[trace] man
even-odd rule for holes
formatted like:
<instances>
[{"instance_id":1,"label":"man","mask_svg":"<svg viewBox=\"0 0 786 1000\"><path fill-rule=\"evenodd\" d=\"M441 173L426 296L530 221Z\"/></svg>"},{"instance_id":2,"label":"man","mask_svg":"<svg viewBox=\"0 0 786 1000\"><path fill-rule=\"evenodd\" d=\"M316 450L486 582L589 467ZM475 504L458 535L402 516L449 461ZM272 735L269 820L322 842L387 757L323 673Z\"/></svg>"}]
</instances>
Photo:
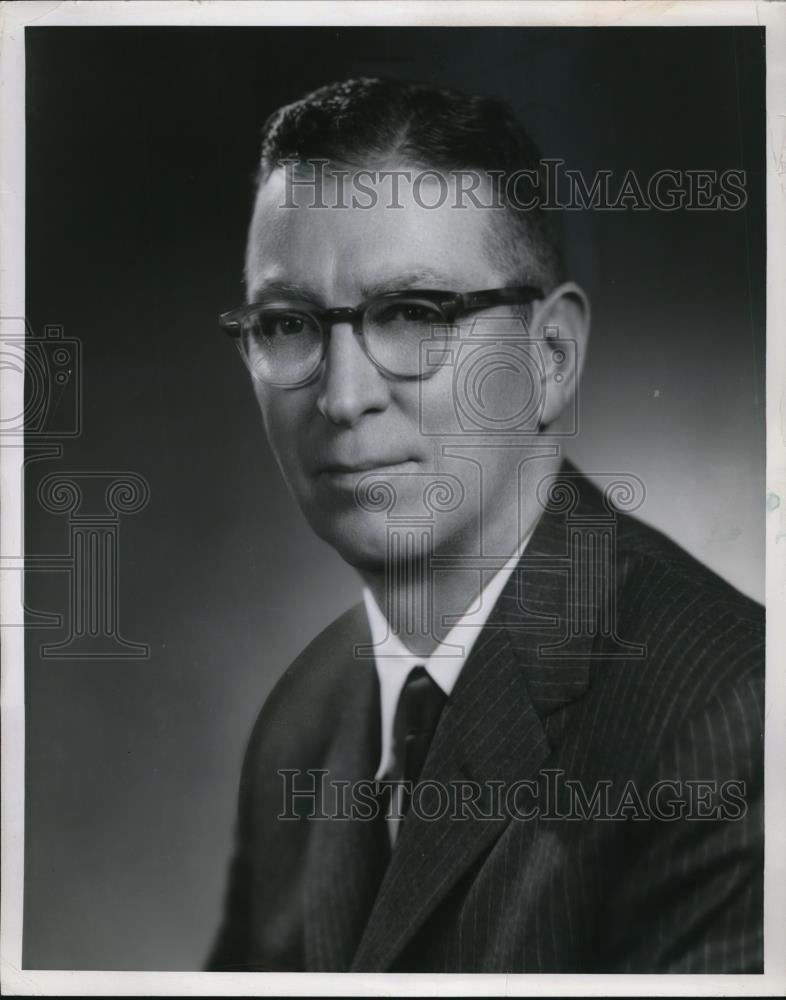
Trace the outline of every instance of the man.
<instances>
[{"instance_id":1,"label":"man","mask_svg":"<svg viewBox=\"0 0 786 1000\"><path fill-rule=\"evenodd\" d=\"M281 679L259 715L244 763L236 844L224 919L208 968L255 970L479 972L756 972L762 968L762 611L658 533L618 511L641 503L641 484L633 475L596 475L598 489L562 460L561 443L574 426L576 389L587 345L590 309L582 289L566 280L554 227L537 202L538 152L504 107L495 101L393 82L358 80L327 87L276 113L267 123L246 259L247 304L222 318L249 367L268 437L289 488L313 529L359 571L365 598L314 640Z\"/></svg>"}]
</instances>

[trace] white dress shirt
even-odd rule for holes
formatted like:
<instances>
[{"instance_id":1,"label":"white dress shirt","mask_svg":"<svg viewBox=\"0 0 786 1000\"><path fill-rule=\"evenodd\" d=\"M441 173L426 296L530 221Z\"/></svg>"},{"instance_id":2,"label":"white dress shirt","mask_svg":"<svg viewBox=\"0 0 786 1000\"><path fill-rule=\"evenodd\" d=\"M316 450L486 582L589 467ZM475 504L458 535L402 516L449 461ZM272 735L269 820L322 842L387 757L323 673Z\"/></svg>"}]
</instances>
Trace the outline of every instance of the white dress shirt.
<instances>
[{"instance_id":1,"label":"white dress shirt","mask_svg":"<svg viewBox=\"0 0 786 1000\"><path fill-rule=\"evenodd\" d=\"M363 596L370 629L380 687L381 727L381 756L375 778L380 779L392 764L394 717L400 694L410 671L418 665L422 665L446 696L450 695L475 641L486 623L496 602L518 563L531 535L531 531L507 562L486 585L480 593L476 608L467 611L428 657L418 656L410 652L393 632L370 590L364 586ZM391 841L395 842L398 820L389 818L388 825Z\"/></svg>"}]
</instances>

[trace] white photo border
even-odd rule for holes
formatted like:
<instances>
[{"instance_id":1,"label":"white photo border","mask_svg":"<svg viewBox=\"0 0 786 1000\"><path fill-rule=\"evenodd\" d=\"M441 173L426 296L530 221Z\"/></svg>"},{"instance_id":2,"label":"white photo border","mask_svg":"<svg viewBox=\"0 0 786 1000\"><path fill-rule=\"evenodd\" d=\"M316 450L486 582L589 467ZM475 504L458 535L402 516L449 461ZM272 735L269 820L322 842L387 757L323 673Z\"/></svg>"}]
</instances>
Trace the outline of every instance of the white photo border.
<instances>
[{"instance_id":1,"label":"white photo border","mask_svg":"<svg viewBox=\"0 0 786 1000\"><path fill-rule=\"evenodd\" d=\"M205 27L229 25L442 26L762 26L766 28L767 296L767 547L766 572L767 638L765 773L766 805L765 895L765 973L756 976L360 974L53 971L21 969L24 853L24 631L1 623L20 620L22 612L22 573L0 574L0 635L3 655L0 694L2 717L2 907L0 911L0 949L3 993L19 995L199 995L457 996L784 995L786 988L786 786L781 772L786 753L786 645L786 414L786 154L786 4L748 0L685 0L673 3L536 0L459 0L450 4L425 0L324 2L191 0L100 2L10 2L0 10L0 317L25 316L25 134L24 30L26 26L177 26ZM0 537L3 553L22 552L22 447L0 447ZM0 370L0 420L22 411L23 380L17 371Z\"/></svg>"}]
</instances>

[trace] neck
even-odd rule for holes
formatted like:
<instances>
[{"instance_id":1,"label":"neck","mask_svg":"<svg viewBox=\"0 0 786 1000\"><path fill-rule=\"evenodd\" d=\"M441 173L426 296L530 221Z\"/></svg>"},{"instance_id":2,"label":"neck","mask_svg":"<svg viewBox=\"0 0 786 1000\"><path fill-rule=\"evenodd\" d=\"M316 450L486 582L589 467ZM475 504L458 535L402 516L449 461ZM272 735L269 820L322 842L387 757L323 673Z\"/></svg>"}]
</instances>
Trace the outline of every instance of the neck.
<instances>
[{"instance_id":1,"label":"neck","mask_svg":"<svg viewBox=\"0 0 786 1000\"><path fill-rule=\"evenodd\" d=\"M361 576L388 622L392 631L413 654L426 657L443 641L458 617L477 606L481 592L534 529L540 511L534 492L542 477L556 471L561 461L559 456L548 455L528 462L528 488L523 511L518 504L483 505L479 520L483 527L482 544L479 530L466 537L455 537L432 553L424 552L421 557L361 571ZM479 552L495 554L494 564L488 569L450 569L446 571L434 571L431 567L431 556L476 557Z\"/></svg>"}]
</instances>

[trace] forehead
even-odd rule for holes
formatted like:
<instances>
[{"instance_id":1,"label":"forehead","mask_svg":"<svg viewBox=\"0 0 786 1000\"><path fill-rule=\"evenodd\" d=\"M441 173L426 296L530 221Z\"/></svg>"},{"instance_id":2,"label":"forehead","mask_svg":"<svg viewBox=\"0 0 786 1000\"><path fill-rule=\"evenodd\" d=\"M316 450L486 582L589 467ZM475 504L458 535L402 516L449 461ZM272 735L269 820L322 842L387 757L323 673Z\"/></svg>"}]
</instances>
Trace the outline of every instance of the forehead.
<instances>
[{"instance_id":1,"label":"forehead","mask_svg":"<svg viewBox=\"0 0 786 1000\"><path fill-rule=\"evenodd\" d=\"M422 279L416 283L456 290L487 287L504 283L505 262L493 250L495 228L502 226L501 210L472 204L457 196L455 179L423 176L418 187L401 177L394 193L390 176L351 175L342 179L331 172L324 172L322 189L316 191L314 185L292 186L282 171L276 171L261 185L256 197L246 256L248 295L253 296L268 282L280 281L305 286L326 297L359 295L362 291L399 275ZM414 168L399 167L415 177L419 172ZM371 193L360 192L359 182Z\"/></svg>"}]
</instances>

